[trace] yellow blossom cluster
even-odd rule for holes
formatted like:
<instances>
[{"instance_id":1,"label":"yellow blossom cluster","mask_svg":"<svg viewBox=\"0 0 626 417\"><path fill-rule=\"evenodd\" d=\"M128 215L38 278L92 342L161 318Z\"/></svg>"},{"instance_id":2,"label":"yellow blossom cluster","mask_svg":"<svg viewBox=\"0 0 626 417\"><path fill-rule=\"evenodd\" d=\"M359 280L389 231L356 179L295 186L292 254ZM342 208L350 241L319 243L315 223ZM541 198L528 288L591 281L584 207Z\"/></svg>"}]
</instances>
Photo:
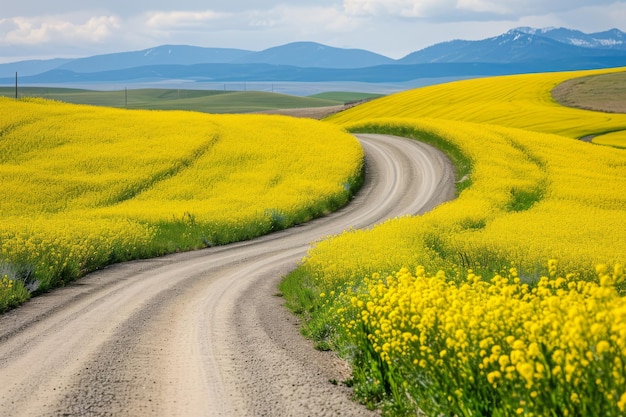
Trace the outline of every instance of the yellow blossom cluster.
<instances>
[{"instance_id":1,"label":"yellow blossom cluster","mask_svg":"<svg viewBox=\"0 0 626 417\"><path fill-rule=\"evenodd\" d=\"M376 274L365 280L362 292L347 291L338 303L351 306L345 310L355 318L342 324L348 337L363 352L369 351L384 364L375 368L375 380L387 382L396 396L409 396L419 408L431 415L451 412L455 415L514 415L518 413L529 416L562 415L577 416L590 415L619 416L626 412L626 300L617 294L614 284L625 280L623 265L617 265L611 270L605 265L598 265L599 284L557 275L556 261L550 261L551 275L543 277L533 286L521 282L514 267L505 275L497 274L487 282L469 270L465 280L459 283L447 279L443 270L431 276L419 265L413 273L406 268L386 277Z\"/></svg>"}]
</instances>

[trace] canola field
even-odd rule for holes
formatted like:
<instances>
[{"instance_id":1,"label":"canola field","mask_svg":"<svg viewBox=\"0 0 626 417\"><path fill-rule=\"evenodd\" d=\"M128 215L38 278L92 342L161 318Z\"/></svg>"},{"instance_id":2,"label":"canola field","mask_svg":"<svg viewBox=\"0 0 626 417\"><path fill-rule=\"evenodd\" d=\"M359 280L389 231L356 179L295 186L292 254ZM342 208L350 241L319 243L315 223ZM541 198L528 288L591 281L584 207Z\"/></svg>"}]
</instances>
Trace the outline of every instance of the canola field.
<instances>
[{"instance_id":1,"label":"canola field","mask_svg":"<svg viewBox=\"0 0 626 417\"><path fill-rule=\"evenodd\" d=\"M421 88L378 99L326 119L351 131L389 133L433 143L450 154L458 167L457 198L426 214L392 219L368 231L350 231L317 244L294 273L287 277L281 287L293 309L310 317L304 331L316 339L319 347L335 349L353 365L352 387L363 402L382 409L385 415L526 416L626 416L626 286L623 266L626 260L626 150L583 142L576 138L626 129L626 116L563 107L554 102L549 91L560 82L595 72L571 72L512 76L470 80Z\"/></svg>"},{"instance_id":2,"label":"canola field","mask_svg":"<svg viewBox=\"0 0 626 417\"><path fill-rule=\"evenodd\" d=\"M21 303L33 293L64 284L94 270L114 262L215 245L251 238L300 223L333 210L346 203L360 186L363 152L356 138L333 126L316 121L275 116L243 115L210 115L197 113L126 110L65 104L41 99L0 99L0 279L0 312Z\"/></svg>"}]
</instances>

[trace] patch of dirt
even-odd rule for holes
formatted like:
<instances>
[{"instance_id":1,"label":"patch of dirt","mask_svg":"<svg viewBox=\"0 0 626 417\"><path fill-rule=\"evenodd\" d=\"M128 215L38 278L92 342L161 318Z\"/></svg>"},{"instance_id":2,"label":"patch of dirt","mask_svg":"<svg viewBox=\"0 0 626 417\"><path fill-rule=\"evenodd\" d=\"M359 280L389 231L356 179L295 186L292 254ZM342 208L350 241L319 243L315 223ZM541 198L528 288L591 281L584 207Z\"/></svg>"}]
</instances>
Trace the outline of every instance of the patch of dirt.
<instances>
[{"instance_id":1,"label":"patch of dirt","mask_svg":"<svg viewBox=\"0 0 626 417\"><path fill-rule=\"evenodd\" d=\"M301 118L310 118L319 120L331 115L348 109L362 103L367 100L355 102L340 105L323 107L298 108L286 109L275 109L255 112L259 114L275 114L284 115Z\"/></svg>"},{"instance_id":2,"label":"patch of dirt","mask_svg":"<svg viewBox=\"0 0 626 417\"><path fill-rule=\"evenodd\" d=\"M596 75L572 79L564 82L556 86L552 91L552 97L560 104L565 106L589 110L611 113L626 113L626 71L615 73Z\"/></svg>"}]
</instances>

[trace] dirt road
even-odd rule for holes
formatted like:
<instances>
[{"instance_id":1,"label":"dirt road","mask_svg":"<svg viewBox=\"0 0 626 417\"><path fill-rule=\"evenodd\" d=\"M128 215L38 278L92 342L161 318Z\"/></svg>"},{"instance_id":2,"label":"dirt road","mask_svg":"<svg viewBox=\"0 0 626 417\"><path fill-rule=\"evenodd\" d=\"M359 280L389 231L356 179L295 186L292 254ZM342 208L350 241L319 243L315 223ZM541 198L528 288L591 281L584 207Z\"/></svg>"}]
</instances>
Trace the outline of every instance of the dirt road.
<instances>
[{"instance_id":1,"label":"dirt road","mask_svg":"<svg viewBox=\"0 0 626 417\"><path fill-rule=\"evenodd\" d=\"M276 292L280 277L290 271L305 254L311 242L351 227L366 228L389 217L424 211L454 196L453 169L444 157L432 148L407 140L377 135L358 135L366 151L367 181L355 199L344 209L301 226L246 242L112 266L90 275L69 286L34 299L22 307L0 317L0 416L47 416L365 416L374 414L350 400L350 389L328 382L346 379L348 370L331 352L318 352L298 333L298 321L285 310Z\"/></svg>"}]
</instances>

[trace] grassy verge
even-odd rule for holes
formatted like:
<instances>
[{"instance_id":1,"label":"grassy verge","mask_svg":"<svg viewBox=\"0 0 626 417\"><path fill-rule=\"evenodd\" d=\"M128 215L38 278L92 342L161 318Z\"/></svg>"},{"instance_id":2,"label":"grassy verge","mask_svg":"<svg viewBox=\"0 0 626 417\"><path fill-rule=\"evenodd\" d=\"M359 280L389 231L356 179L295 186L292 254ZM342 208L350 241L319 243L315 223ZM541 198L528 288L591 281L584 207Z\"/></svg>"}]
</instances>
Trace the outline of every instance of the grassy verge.
<instances>
[{"instance_id":1,"label":"grassy verge","mask_svg":"<svg viewBox=\"0 0 626 417\"><path fill-rule=\"evenodd\" d=\"M248 222L234 225L230 222L224 221L209 222L196 220L193 215L186 213L181 220L170 222L161 222L156 225L154 237L149 245L149 256L158 256L163 254L223 245L240 241L251 239L295 226L325 215L337 210L347 204L354 196L362 186L364 178L362 170L357 176L350 178L343 192L325 199L321 199L315 204L298 211L290 212L283 212L272 209L266 209L263 215Z\"/></svg>"},{"instance_id":2,"label":"grassy verge","mask_svg":"<svg viewBox=\"0 0 626 417\"><path fill-rule=\"evenodd\" d=\"M355 127L348 127L348 131L355 133L377 133L386 134L418 140L436 147L440 150L448 157L455 167L455 182L457 195L467 188L471 186L472 160L467 154L463 152L459 146L452 142L447 140L443 136L430 132L416 129L408 125L399 123L387 123L379 121L359 124Z\"/></svg>"}]
</instances>

